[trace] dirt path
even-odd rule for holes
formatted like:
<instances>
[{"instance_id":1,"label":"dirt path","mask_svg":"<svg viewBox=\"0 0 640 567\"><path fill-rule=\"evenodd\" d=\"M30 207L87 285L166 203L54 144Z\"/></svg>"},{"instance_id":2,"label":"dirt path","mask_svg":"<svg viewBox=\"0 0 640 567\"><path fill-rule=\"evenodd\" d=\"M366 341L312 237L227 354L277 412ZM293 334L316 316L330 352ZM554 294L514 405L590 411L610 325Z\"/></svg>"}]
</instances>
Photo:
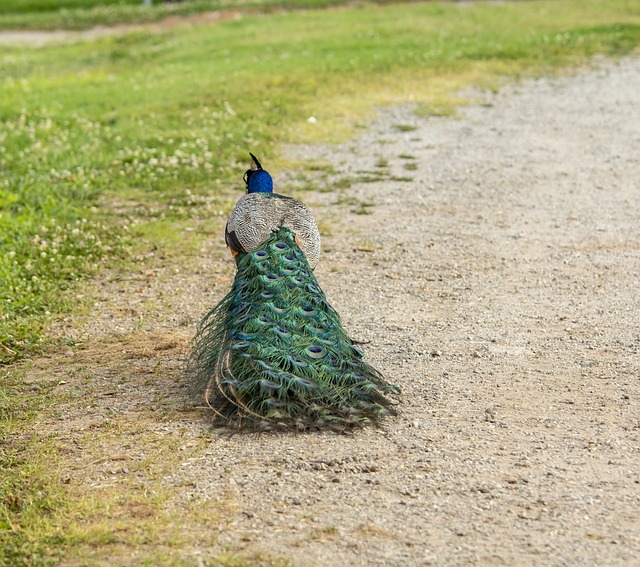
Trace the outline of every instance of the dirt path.
<instances>
[{"instance_id":1,"label":"dirt path","mask_svg":"<svg viewBox=\"0 0 640 567\"><path fill-rule=\"evenodd\" d=\"M114 36L132 32L145 31L160 32L178 26L206 25L233 19L239 19L243 17L243 12L229 9L215 11L203 12L181 16L169 16L157 21L136 23L136 24L125 23L109 26L97 26L84 30L0 30L0 45L13 46L28 46L32 48L37 48L53 44L72 43L83 41L90 41L98 38Z\"/></svg>"},{"instance_id":2,"label":"dirt path","mask_svg":"<svg viewBox=\"0 0 640 567\"><path fill-rule=\"evenodd\" d=\"M317 433L306 435L225 436L209 431L203 414L176 414L180 366L194 323L229 287L230 261L216 259L223 242L213 236L190 268L173 274L176 263L168 257L155 268L106 285L89 328L68 334L85 334L84 348L64 353L63 358L37 362L32 370L65 377L67 392L90 390L94 403L81 411L62 410L58 435L70 445L69 472L72 482L94 487L122 482L113 462L97 464L72 442L109 418L137 420L153 433L177 437L185 447L205 439L205 446L163 477L162 484L184 501L225 501L225 517L215 545L190 549L190 557L201 562L225 549L265 553L289 559L292 565L632 565L640 555L640 291L640 60L632 59L567 78L531 81L462 111L462 119L417 119L408 108L385 111L365 136L342 147L292 148L291 152L325 159L336 165L337 175L362 179L340 192L306 195L317 216L332 227L318 271L319 281L355 338L365 341L367 358L404 390L398 418L387 419L382 429L367 429L350 436ZM135 461L149 453L143 442L115 435L111 452L129 452ZM413 181L389 181L389 177L412 177ZM381 174L385 182L363 182Z\"/></svg>"}]
</instances>

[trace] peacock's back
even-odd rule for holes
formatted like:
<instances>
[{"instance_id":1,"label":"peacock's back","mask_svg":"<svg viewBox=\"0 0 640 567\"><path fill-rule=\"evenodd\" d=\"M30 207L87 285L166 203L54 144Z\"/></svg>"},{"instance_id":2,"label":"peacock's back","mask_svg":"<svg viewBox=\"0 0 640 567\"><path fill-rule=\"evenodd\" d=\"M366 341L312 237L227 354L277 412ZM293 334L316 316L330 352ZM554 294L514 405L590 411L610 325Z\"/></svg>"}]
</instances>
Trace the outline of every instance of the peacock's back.
<instances>
[{"instance_id":1,"label":"peacock's back","mask_svg":"<svg viewBox=\"0 0 640 567\"><path fill-rule=\"evenodd\" d=\"M320 252L320 235L315 221L309 209L302 203L295 199L274 193L248 193L239 199L228 220L226 230L227 244L240 247L237 251L246 253L255 249L268 239L271 234L282 227L288 228L297 236L299 245L306 257L310 266L313 270L318 263Z\"/></svg>"}]
</instances>

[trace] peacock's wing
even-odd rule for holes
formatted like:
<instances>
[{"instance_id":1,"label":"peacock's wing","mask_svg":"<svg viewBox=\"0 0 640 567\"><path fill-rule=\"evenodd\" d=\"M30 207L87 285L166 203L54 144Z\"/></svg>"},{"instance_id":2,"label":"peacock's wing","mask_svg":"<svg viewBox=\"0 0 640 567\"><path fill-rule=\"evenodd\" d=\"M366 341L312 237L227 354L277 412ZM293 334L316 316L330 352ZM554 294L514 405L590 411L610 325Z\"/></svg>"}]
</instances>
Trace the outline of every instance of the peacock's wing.
<instances>
[{"instance_id":1,"label":"peacock's wing","mask_svg":"<svg viewBox=\"0 0 640 567\"><path fill-rule=\"evenodd\" d=\"M398 389L387 383L377 371L362 360L363 354L352 342L343 330L338 313L330 306L292 232L287 228L281 228L254 251L236 256L238 270L231 292L205 316L199 327L191 363L200 392L204 391L206 402L223 421L262 428L277 424L302 428L330 426L339 428L376 421L382 416L394 413L387 395L398 393Z\"/></svg>"},{"instance_id":2,"label":"peacock's wing","mask_svg":"<svg viewBox=\"0 0 640 567\"><path fill-rule=\"evenodd\" d=\"M301 202L293 198L273 193L248 193L239 199L228 220L225 232L226 241L233 251L239 253L245 253L256 249L281 227L289 228L297 237L298 244L304 253L311 268L315 269L319 259L320 251L320 235L314 219L308 208Z\"/></svg>"}]
</instances>

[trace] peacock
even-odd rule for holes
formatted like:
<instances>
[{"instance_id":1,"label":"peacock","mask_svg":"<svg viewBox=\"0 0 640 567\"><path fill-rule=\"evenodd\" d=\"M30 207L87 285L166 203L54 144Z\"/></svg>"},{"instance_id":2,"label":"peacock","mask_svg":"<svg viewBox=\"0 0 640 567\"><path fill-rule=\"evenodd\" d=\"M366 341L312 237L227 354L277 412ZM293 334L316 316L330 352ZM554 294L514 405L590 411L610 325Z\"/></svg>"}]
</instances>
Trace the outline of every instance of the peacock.
<instances>
[{"instance_id":1,"label":"peacock","mask_svg":"<svg viewBox=\"0 0 640 567\"><path fill-rule=\"evenodd\" d=\"M320 257L320 236L315 220L307 207L296 199L273 192L273 179L251 152L251 165L243 177L247 193L239 199L229 217L225 231L225 241L235 259L237 270L231 291L204 316L198 327L189 366L195 389L215 415L215 423L259 430L286 428L298 430L325 428L341 430L370 423L377 424L382 416L395 414L389 395L399 394L399 389L387 382L379 372L363 360L363 352L346 334L338 314L328 302L313 273Z\"/></svg>"}]
</instances>

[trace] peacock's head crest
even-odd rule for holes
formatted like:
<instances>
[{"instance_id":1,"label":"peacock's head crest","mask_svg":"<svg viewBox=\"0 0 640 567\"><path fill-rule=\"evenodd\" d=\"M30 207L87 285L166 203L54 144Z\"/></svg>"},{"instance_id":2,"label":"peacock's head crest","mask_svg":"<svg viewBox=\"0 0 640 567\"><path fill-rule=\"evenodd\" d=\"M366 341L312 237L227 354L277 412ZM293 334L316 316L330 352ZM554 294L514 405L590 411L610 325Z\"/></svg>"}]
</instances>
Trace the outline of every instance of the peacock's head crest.
<instances>
[{"instance_id":1,"label":"peacock's head crest","mask_svg":"<svg viewBox=\"0 0 640 567\"><path fill-rule=\"evenodd\" d=\"M250 152L251 160L251 164L250 169L246 171L243 177L248 193L258 193L256 192L271 193L273 190L273 181L270 174L263 169L258 159Z\"/></svg>"}]
</instances>

